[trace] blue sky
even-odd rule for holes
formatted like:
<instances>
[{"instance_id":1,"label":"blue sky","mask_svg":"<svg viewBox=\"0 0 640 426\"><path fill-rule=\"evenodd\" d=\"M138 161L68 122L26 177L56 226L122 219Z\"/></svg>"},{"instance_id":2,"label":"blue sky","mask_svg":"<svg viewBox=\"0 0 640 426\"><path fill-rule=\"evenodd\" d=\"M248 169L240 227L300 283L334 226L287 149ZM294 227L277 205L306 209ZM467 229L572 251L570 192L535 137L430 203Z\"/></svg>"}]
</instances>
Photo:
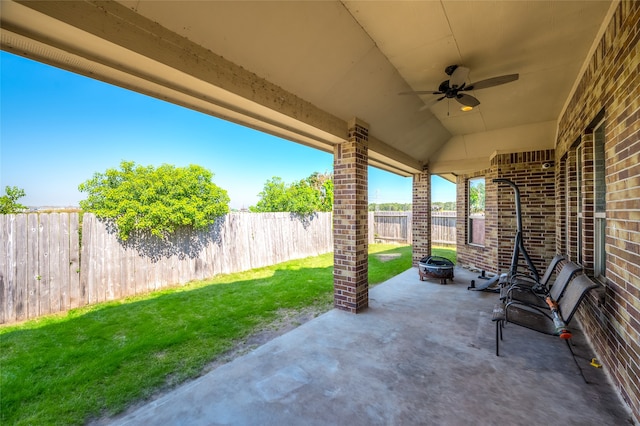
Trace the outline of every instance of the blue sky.
<instances>
[{"instance_id":1,"label":"blue sky","mask_svg":"<svg viewBox=\"0 0 640 426\"><path fill-rule=\"evenodd\" d=\"M118 168L121 160L133 161L138 164L158 166L165 163L180 167L195 163L214 172L214 183L229 192L231 208L237 209L257 204L259 193L268 179L278 176L288 183L305 178L314 172L332 172L333 155L133 92L4 52L0 52L0 186L2 195L6 186L16 186L25 190L26 196L18 201L29 206L76 206L85 195L77 190L78 185L92 177L95 172L103 172L109 168ZM410 203L412 180L369 167L369 202L385 203L389 202ZM455 201L455 185L434 176L432 200L437 201Z\"/></svg>"}]
</instances>

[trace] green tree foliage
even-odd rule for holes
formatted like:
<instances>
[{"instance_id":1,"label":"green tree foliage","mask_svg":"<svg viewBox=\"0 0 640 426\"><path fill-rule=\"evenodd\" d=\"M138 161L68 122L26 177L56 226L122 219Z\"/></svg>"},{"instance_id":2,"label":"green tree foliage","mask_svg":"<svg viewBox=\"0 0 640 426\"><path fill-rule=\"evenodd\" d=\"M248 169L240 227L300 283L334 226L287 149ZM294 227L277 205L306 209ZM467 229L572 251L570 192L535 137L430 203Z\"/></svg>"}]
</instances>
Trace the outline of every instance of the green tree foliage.
<instances>
[{"instance_id":1,"label":"green tree foliage","mask_svg":"<svg viewBox=\"0 0 640 426\"><path fill-rule=\"evenodd\" d=\"M374 203L370 203L368 209L370 211L412 211L412 203L382 203L378 204Z\"/></svg>"},{"instance_id":2,"label":"green tree foliage","mask_svg":"<svg viewBox=\"0 0 640 426\"><path fill-rule=\"evenodd\" d=\"M470 213L480 213L484 212L485 208L485 189L484 180L476 182L469 187Z\"/></svg>"},{"instance_id":3,"label":"green tree foliage","mask_svg":"<svg viewBox=\"0 0 640 426\"><path fill-rule=\"evenodd\" d=\"M449 202L432 202L432 210L437 211L456 211L456 203L451 201Z\"/></svg>"},{"instance_id":4,"label":"green tree foliage","mask_svg":"<svg viewBox=\"0 0 640 426\"><path fill-rule=\"evenodd\" d=\"M15 186L5 186L5 195L0 197L0 214L15 214L27 209L27 207L17 202L17 200L25 196L26 195L24 190Z\"/></svg>"},{"instance_id":5,"label":"green tree foliage","mask_svg":"<svg viewBox=\"0 0 640 426\"><path fill-rule=\"evenodd\" d=\"M303 215L307 215L321 211L331 211L333 206L333 183L331 174L322 174L315 172L306 178L288 185L279 177L274 177L266 182L263 189L259 194L260 199L256 205L250 207L250 211L255 212L291 212Z\"/></svg>"},{"instance_id":6,"label":"green tree foliage","mask_svg":"<svg viewBox=\"0 0 640 426\"><path fill-rule=\"evenodd\" d=\"M226 191L220 188L212 182L213 173L197 165L180 168L165 164L158 167L137 165L133 162L122 161L119 169L109 169L104 173L97 173L90 179L79 185L79 190L88 194L87 199L80 201L80 206L86 211L94 213L97 217L114 221L118 229L119 237L126 241L134 231L147 231L161 238L165 238L181 226L191 226L197 229L205 228L213 223L216 218L228 213L230 200Z\"/></svg>"}]
</instances>

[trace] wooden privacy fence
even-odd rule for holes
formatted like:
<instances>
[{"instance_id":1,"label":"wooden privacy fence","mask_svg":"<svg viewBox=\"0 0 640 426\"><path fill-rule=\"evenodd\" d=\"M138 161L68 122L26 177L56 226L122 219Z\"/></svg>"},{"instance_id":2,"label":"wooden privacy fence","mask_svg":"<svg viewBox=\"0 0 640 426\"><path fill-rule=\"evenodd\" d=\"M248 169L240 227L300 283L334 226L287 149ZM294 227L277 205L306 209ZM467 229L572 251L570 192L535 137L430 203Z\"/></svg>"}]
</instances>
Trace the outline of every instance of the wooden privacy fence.
<instances>
[{"instance_id":1,"label":"wooden privacy fence","mask_svg":"<svg viewBox=\"0 0 640 426\"><path fill-rule=\"evenodd\" d=\"M412 212L380 212L369 212L369 242L371 243L377 240L412 243ZM437 244L456 245L456 211L446 211L444 212L433 212L431 216L432 244Z\"/></svg>"},{"instance_id":2,"label":"wooden privacy fence","mask_svg":"<svg viewBox=\"0 0 640 426\"><path fill-rule=\"evenodd\" d=\"M77 213L63 213L0 215L0 323L16 322L99 302L118 299L196 280L205 279L221 273L231 273L274 264L293 259L313 256L333 250L331 213L320 213L308 219L302 219L288 213L232 213L221 218L208 230L200 232L181 229L166 242L147 236L141 236L123 244L111 228L91 214L84 214L82 224L82 246L79 241L79 217Z\"/></svg>"},{"instance_id":3,"label":"wooden privacy fence","mask_svg":"<svg viewBox=\"0 0 640 426\"><path fill-rule=\"evenodd\" d=\"M455 211L443 211L441 212L433 212L431 216L431 230L432 228L431 240L432 244L456 245L456 226L457 216Z\"/></svg>"},{"instance_id":4,"label":"wooden privacy fence","mask_svg":"<svg viewBox=\"0 0 640 426\"><path fill-rule=\"evenodd\" d=\"M412 240L412 212L407 212L377 211L379 212L369 212L369 243L373 242L377 240L392 241L410 243Z\"/></svg>"},{"instance_id":5,"label":"wooden privacy fence","mask_svg":"<svg viewBox=\"0 0 640 426\"><path fill-rule=\"evenodd\" d=\"M232 213L221 218L209 229L199 232L184 228L179 230L166 242L149 236L132 237L126 244L120 241L113 229L92 214L84 214L81 228L78 213L31 213L12 215L0 215L0 323L16 322L104 301L115 300L225 273L237 272L333 251L332 213L319 213L306 220L287 213ZM411 243L411 212L369 212L369 242L388 240ZM433 243L455 243L455 216L440 217L436 215L432 217Z\"/></svg>"},{"instance_id":6,"label":"wooden privacy fence","mask_svg":"<svg viewBox=\"0 0 640 426\"><path fill-rule=\"evenodd\" d=\"M53 213L49 214L34 214L0 215L0 315L0 323L19 321L66 310L86 304L84 287L80 282L80 258L78 213Z\"/></svg>"}]
</instances>

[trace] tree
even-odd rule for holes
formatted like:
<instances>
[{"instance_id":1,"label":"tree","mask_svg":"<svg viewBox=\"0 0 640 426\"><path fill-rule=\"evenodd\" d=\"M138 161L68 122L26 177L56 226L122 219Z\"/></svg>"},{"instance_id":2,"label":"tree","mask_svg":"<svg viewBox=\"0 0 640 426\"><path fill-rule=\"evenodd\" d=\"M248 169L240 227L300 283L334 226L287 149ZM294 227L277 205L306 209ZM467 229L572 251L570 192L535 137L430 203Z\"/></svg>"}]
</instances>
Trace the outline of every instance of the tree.
<instances>
[{"instance_id":1,"label":"tree","mask_svg":"<svg viewBox=\"0 0 640 426\"><path fill-rule=\"evenodd\" d=\"M411 211L412 207L412 203L382 203L378 204L374 203L370 203L368 207L368 211L400 211L402 212L407 211Z\"/></svg>"},{"instance_id":2,"label":"tree","mask_svg":"<svg viewBox=\"0 0 640 426\"><path fill-rule=\"evenodd\" d=\"M0 197L0 214L15 214L27 209L27 207L17 202L17 200L25 196L26 195L24 190L15 186L5 186L5 195Z\"/></svg>"},{"instance_id":3,"label":"tree","mask_svg":"<svg viewBox=\"0 0 640 426\"><path fill-rule=\"evenodd\" d=\"M263 189L259 194L260 199L256 205L250 207L250 211L255 212L291 212L303 215L308 215L320 211L331 211L333 206L333 184L331 174L322 174L315 172L306 178L288 185L279 177L274 177L266 182Z\"/></svg>"},{"instance_id":4,"label":"tree","mask_svg":"<svg viewBox=\"0 0 640 426\"><path fill-rule=\"evenodd\" d=\"M126 241L134 231L147 231L161 238L165 238L181 226L191 226L197 229L205 228L215 222L216 218L228 213L230 200L226 191L220 188L212 182L213 173L206 169L196 165L180 168L165 164L158 167L137 165L133 162L122 161L119 169L107 169L105 173L97 173L90 179L79 185L79 191L88 193L87 199L79 202L83 210L94 213L97 217L114 221L118 229L119 238Z\"/></svg>"},{"instance_id":5,"label":"tree","mask_svg":"<svg viewBox=\"0 0 640 426\"><path fill-rule=\"evenodd\" d=\"M472 184L469 188L470 210L471 213L484 213L485 207L485 186L483 181Z\"/></svg>"},{"instance_id":6,"label":"tree","mask_svg":"<svg viewBox=\"0 0 640 426\"><path fill-rule=\"evenodd\" d=\"M456 211L456 203L451 201L445 202L435 201L437 202L432 202L432 210L437 211Z\"/></svg>"}]
</instances>

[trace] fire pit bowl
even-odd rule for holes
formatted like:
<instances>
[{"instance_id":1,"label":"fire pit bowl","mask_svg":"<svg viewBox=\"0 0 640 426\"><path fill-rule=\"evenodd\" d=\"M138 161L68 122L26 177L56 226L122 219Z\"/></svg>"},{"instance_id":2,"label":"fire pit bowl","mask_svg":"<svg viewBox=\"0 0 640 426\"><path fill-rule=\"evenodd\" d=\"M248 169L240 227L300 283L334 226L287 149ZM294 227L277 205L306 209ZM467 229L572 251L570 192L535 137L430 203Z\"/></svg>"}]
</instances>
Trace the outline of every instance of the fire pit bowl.
<instances>
[{"instance_id":1,"label":"fire pit bowl","mask_svg":"<svg viewBox=\"0 0 640 426\"><path fill-rule=\"evenodd\" d=\"M430 256L422 258L419 262L419 272L420 280L422 281L426 278L435 278L440 279L440 284L446 284L446 279L454 279L454 266L453 262L445 258L437 256Z\"/></svg>"}]
</instances>

